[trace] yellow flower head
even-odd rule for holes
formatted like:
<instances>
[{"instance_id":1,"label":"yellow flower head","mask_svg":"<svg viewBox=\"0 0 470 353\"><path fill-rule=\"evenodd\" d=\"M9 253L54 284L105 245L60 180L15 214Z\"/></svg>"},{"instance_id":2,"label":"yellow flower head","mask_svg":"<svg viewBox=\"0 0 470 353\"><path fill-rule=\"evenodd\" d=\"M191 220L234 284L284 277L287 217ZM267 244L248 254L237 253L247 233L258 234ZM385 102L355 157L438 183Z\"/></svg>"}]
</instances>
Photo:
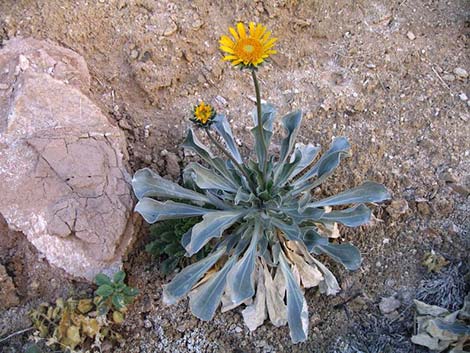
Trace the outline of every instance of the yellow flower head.
<instances>
[{"instance_id":1,"label":"yellow flower head","mask_svg":"<svg viewBox=\"0 0 470 353\"><path fill-rule=\"evenodd\" d=\"M194 107L193 112L193 117L191 120L199 125L204 127L209 125L211 124L214 117L215 117L216 113L215 109L209 104L207 104L203 101L201 101L198 105Z\"/></svg>"},{"instance_id":2,"label":"yellow flower head","mask_svg":"<svg viewBox=\"0 0 470 353\"><path fill-rule=\"evenodd\" d=\"M228 36L223 35L219 41L221 50L227 54L223 59L225 61L229 61L235 66L240 65L244 68L256 68L266 60L271 55L276 53L276 51L272 49L278 38L270 38L271 33L265 26L251 22L249 24L249 34L246 33L244 23L237 23L237 30L231 27L229 29L233 39Z\"/></svg>"}]
</instances>

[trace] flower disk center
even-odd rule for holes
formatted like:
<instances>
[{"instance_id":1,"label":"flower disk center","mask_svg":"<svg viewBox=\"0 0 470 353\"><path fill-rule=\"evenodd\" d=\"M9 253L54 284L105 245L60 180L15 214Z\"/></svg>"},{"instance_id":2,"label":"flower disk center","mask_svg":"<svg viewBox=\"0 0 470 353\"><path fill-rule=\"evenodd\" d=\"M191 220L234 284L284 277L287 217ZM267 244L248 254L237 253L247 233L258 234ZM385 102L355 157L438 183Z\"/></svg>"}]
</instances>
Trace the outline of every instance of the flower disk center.
<instances>
[{"instance_id":1,"label":"flower disk center","mask_svg":"<svg viewBox=\"0 0 470 353\"><path fill-rule=\"evenodd\" d=\"M257 61L262 58L263 49L261 44L258 40L251 38L244 38L239 41L236 45L234 49L236 55L240 58L246 63L252 63Z\"/></svg>"}]
</instances>

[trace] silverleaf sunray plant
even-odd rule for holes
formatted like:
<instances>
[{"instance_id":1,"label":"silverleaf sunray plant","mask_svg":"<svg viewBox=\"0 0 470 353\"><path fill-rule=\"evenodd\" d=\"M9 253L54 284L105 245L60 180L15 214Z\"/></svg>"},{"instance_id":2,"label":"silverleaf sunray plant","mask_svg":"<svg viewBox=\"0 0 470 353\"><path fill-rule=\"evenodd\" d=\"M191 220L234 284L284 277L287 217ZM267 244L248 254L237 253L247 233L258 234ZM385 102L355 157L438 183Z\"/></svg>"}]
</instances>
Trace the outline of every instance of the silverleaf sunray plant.
<instances>
[{"instance_id":1,"label":"silverleaf sunray plant","mask_svg":"<svg viewBox=\"0 0 470 353\"><path fill-rule=\"evenodd\" d=\"M302 121L300 111L287 114L281 121L285 131L278 157L268 154L276 111L270 104L261 104L260 90L256 73L261 64L273 54L274 39L264 26L250 23L248 35L243 24L237 24L237 30L230 28L231 38L222 35L220 49L228 54L223 59L251 72L255 88L257 103L253 116L254 126L251 131L254 136L256 160L242 157L235 142L227 118L202 101L193 111L193 120L205 132L212 143L228 160L218 157L198 140L194 131L190 128L182 147L194 152L205 162L205 166L195 162L188 164L183 173L184 187L169 181L147 168L136 171L132 183L138 202L135 208L149 224L164 220L199 216L203 219L183 236L181 243L189 256L196 254L207 244L211 243L211 252L203 259L183 269L164 287L163 300L170 305L188 295L190 308L193 314L203 320L211 320L221 302L223 312L245 304L242 314L249 329L254 330L268 318L276 326L289 325L291 340L295 343L307 340L308 331L308 310L303 290L318 286L322 294L335 295L340 289L336 278L318 258L321 253L340 263L349 271L360 268L361 258L359 250L351 244L335 243L329 240L339 236L337 223L353 228L370 221L371 211L364 203L380 202L391 198L385 186L368 181L357 187L320 200L313 198L310 191L325 181L349 152L350 146L346 138L338 137L333 140L328 150L319 158L319 148L312 145L294 144ZM225 146L212 134L214 130ZM345 205L353 205L348 208L333 209Z\"/></svg>"}]
</instances>

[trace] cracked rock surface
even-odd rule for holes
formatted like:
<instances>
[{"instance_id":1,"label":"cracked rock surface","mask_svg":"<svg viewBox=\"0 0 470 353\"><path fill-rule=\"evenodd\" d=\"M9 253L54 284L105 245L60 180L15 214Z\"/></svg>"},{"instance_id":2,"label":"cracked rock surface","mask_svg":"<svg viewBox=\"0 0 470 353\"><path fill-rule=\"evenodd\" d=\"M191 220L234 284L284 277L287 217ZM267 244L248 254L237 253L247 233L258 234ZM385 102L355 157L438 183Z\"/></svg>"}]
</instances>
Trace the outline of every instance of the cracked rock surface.
<instances>
[{"instance_id":1,"label":"cracked rock surface","mask_svg":"<svg viewBox=\"0 0 470 353\"><path fill-rule=\"evenodd\" d=\"M19 38L8 41L0 51L0 181L0 211L11 229L23 232L31 243L52 263L72 275L92 279L98 272L113 272L121 266L121 259L132 239L133 229L130 178L124 167L127 158L125 137L118 127L112 125L101 111L86 95L90 84L90 77L84 59L73 51L57 46L51 42Z\"/></svg>"}]
</instances>

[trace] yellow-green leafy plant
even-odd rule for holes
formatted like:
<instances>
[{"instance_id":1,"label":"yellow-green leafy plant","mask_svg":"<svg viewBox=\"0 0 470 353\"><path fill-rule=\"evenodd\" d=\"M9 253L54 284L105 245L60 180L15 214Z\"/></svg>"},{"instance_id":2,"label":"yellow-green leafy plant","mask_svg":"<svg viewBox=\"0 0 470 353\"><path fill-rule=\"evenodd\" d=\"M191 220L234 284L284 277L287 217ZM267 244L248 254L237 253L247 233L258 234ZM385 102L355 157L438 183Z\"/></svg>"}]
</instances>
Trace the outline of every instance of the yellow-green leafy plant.
<instances>
[{"instance_id":1,"label":"yellow-green leafy plant","mask_svg":"<svg viewBox=\"0 0 470 353\"><path fill-rule=\"evenodd\" d=\"M119 339L120 337L117 333L110 329L108 320L103 316L98 315L94 304L93 299L79 299L69 298L66 300L59 298L54 304L44 303L37 308L30 311L29 315L32 321L36 331L33 337L38 341L44 339L48 346L59 348L62 352L80 352L83 348L99 347L104 339Z\"/></svg>"},{"instance_id":2,"label":"yellow-green leafy plant","mask_svg":"<svg viewBox=\"0 0 470 353\"><path fill-rule=\"evenodd\" d=\"M313 145L295 144L302 117L300 110L286 115L281 121L285 131L279 154L269 155L269 148L273 133L275 110L270 104L262 104L257 73L262 64L276 52L273 48L276 41L264 25L250 23L248 32L243 24L238 23L236 28L229 28L231 36L221 36L220 49L225 53L224 60L250 73L253 79L257 102L253 117L254 127L250 130L254 137L255 158L243 157L238 150L227 118L203 101L194 108L192 118L226 160L217 156L198 140L194 131L190 128L183 147L196 153L204 163L189 163L183 173L184 187L169 181L147 168L136 171L133 180L133 189L139 201L135 208L149 224L170 219L202 217L182 238L181 243L189 256L196 254L210 242L212 250L205 258L185 268L164 287L163 298L166 303L174 303L189 294L189 305L193 314L204 321L212 319L218 306L222 303L222 313L244 304L243 317L250 330L254 330L268 318L276 326L289 325L291 338L294 343L306 340L308 333L308 311L303 289L319 286L321 293L334 296L340 289L337 280L321 261L319 255L325 255L340 263L348 270L357 270L361 263L360 251L352 245L338 242L338 223L351 228L367 223L371 216L371 211L365 204L390 199L390 194L384 186L369 181L357 187L320 200L313 198L311 191L325 181L348 153L350 147L346 137L335 138L326 152L319 158L319 148Z\"/></svg>"},{"instance_id":3,"label":"yellow-green leafy plant","mask_svg":"<svg viewBox=\"0 0 470 353\"><path fill-rule=\"evenodd\" d=\"M36 330L34 336L36 340L45 339L48 346L56 347L65 352L83 352L93 348L99 349L104 339L120 340L121 336L113 329L113 325L120 325L124 320L124 314L127 308L137 294L137 290L128 286L123 283L125 274L121 271L116 274L112 280L106 275L100 274L95 278L99 287L94 298L86 298L76 299L72 297L65 300L61 298L57 299L55 304L43 303L37 308L30 311L29 315Z\"/></svg>"}]
</instances>

